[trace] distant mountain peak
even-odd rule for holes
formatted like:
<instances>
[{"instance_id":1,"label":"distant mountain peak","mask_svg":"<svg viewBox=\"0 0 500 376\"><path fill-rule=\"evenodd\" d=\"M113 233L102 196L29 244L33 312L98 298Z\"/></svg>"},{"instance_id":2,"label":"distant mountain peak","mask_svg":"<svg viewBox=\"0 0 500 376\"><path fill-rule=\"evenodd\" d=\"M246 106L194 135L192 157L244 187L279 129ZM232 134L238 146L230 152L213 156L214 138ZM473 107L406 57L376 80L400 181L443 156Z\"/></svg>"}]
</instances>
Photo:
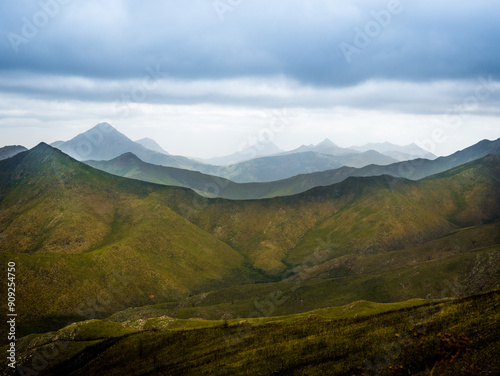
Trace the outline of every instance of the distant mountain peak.
<instances>
[{"instance_id":1,"label":"distant mountain peak","mask_svg":"<svg viewBox=\"0 0 500 376\"><path fill-rule=\"evenodd\" d=\"M112 161L115 160L123 160L136 161L136 160L143 161L133 153L131 152L127 152L113 159Z\"/></svg>"},{"instance_id":2,"label":"distant mountain peak","mask_svg":"<svg viewBox=\"0 0 500 376\"><path fill-rule=\"evenodd\" d=\"M106 134L124 135L115 128L110 124L107 122L102 122L95 125L95 126L88 130L82 133L85 134L83 135L88 134L86 135L95 133Z\"/></svg>"},{"instance_id":3,"label":"distant mountain peak","mask_svg":"<svg viewBox=\"0 0 500 376\"><path fill-rule=\"evenodd\" d=\"M328 138L326 138L321 142L316 146L338 146Z\"/></svg>"},{"instance_id":4,"label":"distant mountain peak","mask_svg":"<svg viewBox=\"0 0 500 376\"><path fill-rule=\"evenodd\" d=\"M136 142L152 142L156 143L156 141L148 137L146 137L139 140L134 141Z\"/></svg>"},{"instance_id":5,"label":"distant mountain peak","mask_svg":"<svg viewBox=\"0 0 500 376\"><path fill-rule=\"evenodd\" d=\"M230 165L235 164L252 159L258 157L263 157L273 155L283 151L274 143L270 139L266 139L255 143L248 147L242 150L230 155L225 156L221 156L203 160L206 163L217 165Z\"/></svg>"},{"instance_id":6,"label":"distant mountain peak","mask_svg":"<svg viewBox=\"0 0 500 376\"><path fill-rule=\"evenodd\" d=\"M98 123L94 128L100 129L103 130L109 130L111 129L116 130L112 125L107 122L100 122L102 123Z\"/></svg>"},{"instance_id":7,"label":"distant mountain peak","mask_svg":"<svg viewBox=\"0 0 500 376\"><path fill-rule=\"evenodd\" d=\"M358 146L353 146L350 148L363 152L370 150L374 150L378 152L386 155L396 159L399 161L409 160L419 158L434 159L437 157L430 152L421 148L414 143L402 146L391 143L392 142L384 141L386 142L374 143L369 143L364 145Z\"/></svg>"},{"instance_id":8,"label":"distant mountain peak","mask_svg":"<svg viewBox=\"0 0 500 376\"><path fill-rule=\"evenodd\" d=\"M169 153L162 148L156 141L150 138L144 138L142 139L134 141L139 144L148 149L164 154L169 155Z\"/></svg>"},{"instance_id":9,"label":"distant mountain peak","mask_svg":"<svg viewBox=\"0 0 500 376\"><path fill-rule=\"evenodd\" d=\"M260 152L265 152L262 155L272 154L281 152L282 150L274 143L270 140L266 139L258 142L250 146L249 149L253 148Z\"/></svg>"},{"instance_id":10,"label":"distant mountain peak","mask_svg":"<svg viewBox=\"0 0 500 376\"><path fill-rule=\"evenodd\" d=\"M135 143L126 136L114 128L108 122L103 122L96 125L90 129L84 132L79 134L70 140L65 142L56 144L57 148L61 150L65 153L78 160L93 159L111 159L127 151L137 151L133 149L142 148L147 150L140 145Z\"/></svg>"}]
</instances>

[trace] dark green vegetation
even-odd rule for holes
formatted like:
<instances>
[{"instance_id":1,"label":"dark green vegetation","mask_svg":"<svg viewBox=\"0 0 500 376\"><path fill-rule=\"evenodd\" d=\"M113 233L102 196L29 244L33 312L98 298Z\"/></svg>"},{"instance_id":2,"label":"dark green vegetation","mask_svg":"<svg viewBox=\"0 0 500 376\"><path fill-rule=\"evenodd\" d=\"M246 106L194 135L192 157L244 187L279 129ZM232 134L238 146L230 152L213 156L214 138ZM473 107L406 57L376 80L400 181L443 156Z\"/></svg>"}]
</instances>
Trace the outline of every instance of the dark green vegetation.
<instances>
[{"instance_id":1,"label":"dark green vegetation","mask_svg":"<svg viewBox=\"0 0 500 376\"><path fill-rule=\"evenodd\" d=\"M457 300L401 303L387 306L382 304L354 303L349 306L299 315L242 320L214 321L179 320L168 317L124 321L120 324L114 322L95 320L74 324L56 332L39 335L31 335L18 341L19 357L22 366L21 370L27 374L80 376L106 375L370 375L497 375L500 368L500 339L497 334L500 317L500 292L494 291ZM4 368L6 375L14 373Z\"/></svg>"},{"instance_id":2,"label":"dark green vegetation","mask_svg":"<svg viewBox=\"0 0 500 376\"><path fill-rule=\"evenodd\" d=\"M241 200L267 198L297 194L319 186L326 186L341 182L350 177L365 177L387 175L416 180L457 167L461 165L484 157L489 154L500 155L500 139L495 141L483 141L471 147L447 157L438 158L434 160L420 159L396 163L386 166L382 166L373 164L362 168L346 167L320 172L295 176L287 179L263 183L237 183L221 178L191 171L154 165L143 162L129 153L110 161L88 161L87 164L115 175L132 178L148 182L192 188L201 194L210 197L218 196L224 198ZM317 169L318 159L328 161L336 157L310 152L303 152L290 155L263 158L259 158L232 166L221 167L219 171L211 172L231 177L246 175L249 180L262 180L277 179L280 174L290 174L297 164L316 166L311 170ZM369 157L370 152L349 158ZM332 167L337 167L346 163L337 161Z\"/></svg>"}]
</instances>

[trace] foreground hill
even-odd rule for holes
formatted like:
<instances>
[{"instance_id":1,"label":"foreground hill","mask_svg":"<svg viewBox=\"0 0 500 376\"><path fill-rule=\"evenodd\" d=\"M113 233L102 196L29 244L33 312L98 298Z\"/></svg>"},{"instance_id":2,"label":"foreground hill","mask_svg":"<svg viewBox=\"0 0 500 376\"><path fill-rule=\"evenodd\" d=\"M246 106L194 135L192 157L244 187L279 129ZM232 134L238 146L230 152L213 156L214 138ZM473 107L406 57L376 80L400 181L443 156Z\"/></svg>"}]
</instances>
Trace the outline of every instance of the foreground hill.
<instances>
[{"instance_id":1,"label":"foreground hill","mask_svg":"<svg viewBox=\"0 0 500 376\"><path fill-rule=\"evenodd\" d=\"M286 269L287 265L295 265L318 247L318 239L335 243L335 250L330 250L329 258L346 254L359 254L376 253L409 247L444 235L459 228L483 224L498 218L500 213L500 156L488 156L483 159L417 182L385 176L347 179L341 183L326 187L318 187L298 195L264 200L240 201L207 200L205 207L191 211L174 200L167 203L196 224L219 237L223 241L248 255L255 262L255 266L268 271L278 272Z\"/></svg>"},{"instance_id":2,"label":"foreground hill","mask_svg":"<svg viewBox=\"0 0 500 376\"><path fill-rule=\"evenodd\" d=\"M25 323L39 320L50 326L50 317L75 317L90 309L101 291L111 294L113 302L103 303L99 313L111 312L117 308L176 298L208 287L258 279L243 265L245 261L241 254L191 223L155 199L156 194L168 194L172 189L116 177L91 168L44 144L0 163L0 254L2 261L14 261L23 269L17 278L19 310L21 318Z\"/></svg>"},{"instance_id":3,"label":"foreground hill","mask_svg":"<svg viewBox=\"0 0 500 376\"><path fill-rule=\"evenodd\" d=\"M31 371L44 376L143 375L249 375L409 375L496 375L500 366L498 355L500 343L498 335L500 312L500 292L493 292L450 301L415 301L389 305L358 302L336 309L314 311L304 315L286 316L272 318L222 321L180 320L169 317L125 321L120 324L110 321L94 320L73 324L57 332L25 337L18 341L19 357L22 371L27 375ZM16 374L4 366L4 375ZM51 359L45 359L39 354L48 354Z\"/></svg>"},{"instance_id":4,"label":"foreground hill","mask_svg":"<svg viewBox=\"0 0 500 376\"><path fill-rule=\"evenodd\" d=\"M0 163L0 256L4 265L11 260L24 267L18 278L18 297L20 317L25 332L57 327L72 320L105 316L127 307L170 302L182 302L191 295L230 286L245 285L234 297L242 302L235 305L248 313L245 304L256 297L297 282L287 281L307 266L309 272L295 291L294 304L282 306L283 313L345 303L358 291L366 292L360 299L385 302L426 296L440 290L444 279L468 278L479 254L486 260L495 260L499 243L497 222L500 211L500 156L489 156L417 182L385 176L347 179L339 184L313 189L295 196L262 200L240 201L202 198L191 190L147 183L113 176L87 166L44 144ZM207 314L223 314L230 303L230 294L202 303L214 307L207 310ZM386 287L394 284L394 277L403 282L424 271L429 278L392 293ZM438 241L456 233L463 243L460 253L442 251L444 243ZM469 294L494 286L498 278L470 287ZM496 275L499 263L487 261L485 275ZM388 265L400 268L426 266L423 270L409 269L398 277ZM403 252L412 256L383 258L391 252ZM413 247L428 247L422 252L406 253ZM197 302L193 300L191 309L197 310ZM300 304L300 294L308 298ZM456 232L471 227L469 232Z\"/></svg>"}]
</instances>

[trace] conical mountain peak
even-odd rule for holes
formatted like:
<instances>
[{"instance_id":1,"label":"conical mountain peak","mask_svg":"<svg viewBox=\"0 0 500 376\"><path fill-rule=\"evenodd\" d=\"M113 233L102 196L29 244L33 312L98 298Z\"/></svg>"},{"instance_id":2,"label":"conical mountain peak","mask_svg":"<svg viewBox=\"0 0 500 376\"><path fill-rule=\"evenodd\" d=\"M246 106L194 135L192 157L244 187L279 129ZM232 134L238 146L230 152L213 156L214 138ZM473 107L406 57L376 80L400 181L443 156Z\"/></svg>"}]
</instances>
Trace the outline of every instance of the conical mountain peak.
<instances>
[{"instance_id":1,"label":"conical mountain peak","mask_svg":"<svg viewBox=\"0 0 500 376\"><path fill-rule=\"evenodd\" d=\"M107 122L103 122L99 123L91 129L109 130L110 131L112 130L117 131L112 125Z\"/></svg>"},{"instance_id":2,"label":"conical mountain peak","mask_svg":"<svg viewBox=\"0 0 500 376\"><path fill-rule=\"evenodd\" d=\"M328 138L326 138L321 142L316 146L338 146Z\"/></svg>"},{"instance_id":3,"label":"conical mountain peak","mask_svg":"<svg viewBox=\"0 0 500 376\"><path fill-rule=\"evenodd\" d=\"M47 156L54 155L62 155L61 151L51 146L44 142L40 142L38 145L29 150L28 151L29 155L36 155L38 156L43 155Z\"/></svg>"}]
</instances>

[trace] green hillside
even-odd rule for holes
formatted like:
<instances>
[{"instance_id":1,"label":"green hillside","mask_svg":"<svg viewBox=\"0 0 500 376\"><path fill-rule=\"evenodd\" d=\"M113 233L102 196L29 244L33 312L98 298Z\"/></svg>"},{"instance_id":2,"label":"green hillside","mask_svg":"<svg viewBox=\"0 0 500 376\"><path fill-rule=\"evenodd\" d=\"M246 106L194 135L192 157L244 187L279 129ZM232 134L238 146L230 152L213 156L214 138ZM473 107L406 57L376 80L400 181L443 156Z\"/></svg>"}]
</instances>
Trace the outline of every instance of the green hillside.
<instances>
[{"instance_id":1,"label":"green hillside","mask_svg":"<svg viewBox=\"0 0 500 376\"><path fill-rule=\"evenodd\" d=\"M388 177L350 178L341 183L327 187L319 187L296 196L250 201L206 200L204 206L199 208L186 208L178 205L179 199L164 202L179 212L183 212L191 221L249 257L256 267L273 274L279 274L289 267L299 264L316 250L321 253L321 258L330 259L348 254L371 254L412 247L445 235L460 228L486 223L499 217L500 209L500 156L490 156L443 174L416 182Z\"/></svg>"},{"instance_id":2,"label":"green hillside","mask_svg":"<svg viewBox=\"0 0 500 376\"><path fill-rule=\"evenodd\" d=\"M2 236L0 243L0 256L4 266L12 260L21 268L17 278L18 291L17 295L20 317L25 323L23 330L33 330L41 325L52 326L56 322L60 325L70 319L82 318L89 314L101 316L122 308L178 298L192 292L227 284L259 280L259 275L245 266L245 258L233 249L188 221L167 207L159 204L155 197L162 192L168 193L172 189L112 176L86 166L45 145L41 144L32 150L0 163L0 232Z\"/></svg>"},{"instance_id":3,"label":"green hillside","mask_svg":"<svg viewBox=\"0 0 500 376\"><path fill-rule=\"evenodd\" d=\"M219 321L186 321L164 317L156 319L118 323L95 320L73 324L54 333L27 336L18 341L19 357L23 372L38 372L42 375L90 376L95 375L277 375L430 375L496 375L500 365L498 356L500 349L498 334L500 294L495 292L449 301L415 301L389 305L358 302L331 310L315 311L300 315L258 319ZM15 374L4 367L4 375Z\"/></svg>"},{"instance_id":4,"label":"green hillside","mask_svg":"<svg viewBox=\"0 0 500 376\"><path fill-rule=\"evenodd\" d=\"M130 307L160 304L168 313L187 319L191 317L217 318L245 316L252 312L255 299L265 300L275 291L290 291L288 303L275 307L275 313L288 314L345 304L359 299L385 303L417 298L456 296L456 291L439 296L445 287L444 281L476 281L466 284L465 295L498 287L498 219L500 211L500 156L490 156L417 182L385 176L348 179L336 185L316 188L294 196L242 201L202 198L191 190L147 183L113 176L85 165L44 144L35 148L0 163L0 256L4 265L13 260L23 269L18 278L18 302L22 333L54 329L73 321L103 317ZM475 267L490 277L484 281L469 278Z\"/></svg>"},{"instance_id":5,"label":"green hillside","mask_svg":"<svg viewBox=\"0 0 500 376\"><path fill-rule=\"evenodd\" d=\"M108 161L85 161L86 164L98 169L115 175L147 182L180 187L190 188L205 196L218 196L223 190L224 192L233 190L238 191L240 185L229 180L215 176L203 174L201 172L157 165L144 162L132 153L127 153Z\"/></svg>"}]
</instances>

